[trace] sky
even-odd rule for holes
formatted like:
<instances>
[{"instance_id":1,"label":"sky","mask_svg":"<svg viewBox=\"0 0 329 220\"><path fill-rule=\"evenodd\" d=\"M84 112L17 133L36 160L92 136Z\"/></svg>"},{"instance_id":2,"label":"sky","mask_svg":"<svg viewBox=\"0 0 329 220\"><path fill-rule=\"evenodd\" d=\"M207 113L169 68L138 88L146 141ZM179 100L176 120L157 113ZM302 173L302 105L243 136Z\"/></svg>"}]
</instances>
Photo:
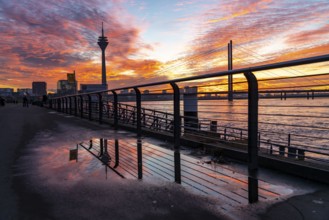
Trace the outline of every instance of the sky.
<instances>
[{"instance_id":1,"label":"sky","mask_svg":"<svg viewBox=\"0 0 329 220\"><path fill-rule=\"evenodd\" d=\"M56 89L58 80L66 78L66 74L75 71L79 83L101 83L101 51L96 43L101 33L101 25L104 21L104 31L109 40L109 45L106 50L107 79L110 88L114 88L143 83L179 78L227 69L227 43L233 40L233 68L236 68L327 54L329 53L329 5L327 0L199 0L43 0L0 0L0 88L31 88L32 81L46 81L49 89ZM328 67L319 64L319 67L312 67L312 71L329 71ZM305 74L310 70L305 69ZM290 75L286 72L281 74Z\"/></svg>"}]
</instances>

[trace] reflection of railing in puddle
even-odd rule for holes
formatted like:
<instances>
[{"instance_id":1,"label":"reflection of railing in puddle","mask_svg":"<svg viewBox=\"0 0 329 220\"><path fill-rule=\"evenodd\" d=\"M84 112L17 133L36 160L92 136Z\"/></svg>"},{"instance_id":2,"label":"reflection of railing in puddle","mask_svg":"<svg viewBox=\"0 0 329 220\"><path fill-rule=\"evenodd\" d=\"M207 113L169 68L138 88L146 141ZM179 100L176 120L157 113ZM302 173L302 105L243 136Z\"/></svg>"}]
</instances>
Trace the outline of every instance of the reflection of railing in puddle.
<instances>
[{"instance_id":1,"label":"reflection of railing in puddle","mask_svg":"<svg viewBox=\"0 0 329 220\"><path fill-rule=\"evenodd\" d=\"M174 151L159 147L144 140L142 142L142 158L140 158L142 165L142 169L138 170L138 152L137 147L138 141L132 138L127 138L124 140L120 140L95 139L78 144L82 147L87 150L104 164L104 160L101 159L106 151L112 160L107 161L106 165L113 171L124 178L133 179L142 179L138 177L143 177L143 179L150 180L154 177L173 182L175 181L175 168ZM214 196L219 198L229 206L243 205L248 203L248 176L238 173L233 169L223 167L218 164L212 165L200 162L200 160L187 155L181 155L181 182L183 186L202 194ZM260 200L271 200L289 193L281 186L274 185L266 181L259 180L259 196Z\"/></svg>"},{"instance_id":2,"label":"reflection of railing in puddle","mask_svg":"<svg viewBox=\"0 0 329 220\"><path fill-rule=\"evenodd\" d=\"M107 173L107 168L109 168L113 171L118 175L123 178L125 177L121 174L121 173L117 171L112 167L110 166L111 158L111 157L108 152L108 147L107 143L108 143L106 139L100 139L100 141L97 150L97 146L94 146L93 142L91 139L88 146L84 143L83 142L78 144L77 146L81 146L96 158L102 162L102 163L105 167L106 175Z\"/></svg>"}]
</instances>

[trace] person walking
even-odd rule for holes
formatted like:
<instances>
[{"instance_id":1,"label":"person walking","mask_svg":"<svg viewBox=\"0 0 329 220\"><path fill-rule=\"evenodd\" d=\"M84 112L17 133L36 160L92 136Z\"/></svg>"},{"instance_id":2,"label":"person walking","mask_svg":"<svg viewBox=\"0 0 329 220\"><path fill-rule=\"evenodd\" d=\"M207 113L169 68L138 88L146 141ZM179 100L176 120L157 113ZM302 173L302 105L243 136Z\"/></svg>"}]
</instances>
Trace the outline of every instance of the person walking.
<instances>
[{"instance_id":1,"label":"person walking","mask_svg":"<svg viewBox=\"0 0 329 220\"><path fill-rule=\"evenodd\" d=\"M23 99L23 107L29 107L29 103L28 102L27 96L24 96Z\"/></svg>"}]
</instances>

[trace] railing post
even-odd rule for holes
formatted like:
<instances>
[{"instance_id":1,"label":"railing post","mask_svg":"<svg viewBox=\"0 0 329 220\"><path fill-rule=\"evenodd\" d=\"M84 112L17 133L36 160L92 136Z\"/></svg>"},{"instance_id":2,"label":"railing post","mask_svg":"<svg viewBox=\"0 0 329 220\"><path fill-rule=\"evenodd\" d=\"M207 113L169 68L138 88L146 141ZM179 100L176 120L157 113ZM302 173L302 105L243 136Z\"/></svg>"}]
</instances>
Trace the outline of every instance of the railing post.
<instances>
[{"instance_id":1,"label":"railing post","mask_svg":"<svg viewBox=\"0 0 329 220\"><path fill-rule=\"evenodd\" d=\"M56 103L56 109L59 113L60 109L60 99L56 98L58 99L55 99Z\"/></svg>"},{"instance_id":2,"label":"railing post","mask_svg":"<svg viewBox=\"0 0 329 220\"><path fill-rule=\"evenodd\" d=\"M249 203L253 203L258 201L258 149L257 145L258 133L258 84L257 80L255 76L252 72L243 73L247 79L248 83L248 176L249 174L248 181L248 195Z\"/></svg>"},{"instance_id":3,"label":"railing post","mask_svg":"<svg viewBox=\"0 0 329 220\"><path fill-rule=\"evenodd\" d=\"M172 82L170 84L173 89L174 95L173 100L173 104L174 110L173 108L174 114L174 160L175 178L175 182L180 184L181 182L181 170L180 151L180 145L181 127L180 108L180 93L179 88L176 83Z\"/></svg>"},{"instance_id":4,"label":"railing post","mask_svg":"<svg viewBox=\"0 0 329 220\"><path fill-rule=\"evenodd\" d=\"M228 45L228 70L233 70L233 54L232 41L231 39ZM230 74L228 76L228 101L233 101L233 76L234 75Z\"/></svg>"},{"instance_id":5,"label":"railing post","mask_svg":"<svg viewBox=\"0 0 329 220\"><path fill-rule=\"evenodd\" d=\"M83 103L84 105L83 100L83 96L81 95L79 96L80 100L80 117L83 118Z\"/></svg>"},{"instance_id":6,"label":"railing post","mask_svg":"<svg viewBox=\"0 0 329 220\"><path fill-rule=\"evenodd\" d=\"M88 119L91 120L92 120L92 102L91 95L88 95Z\"/></svg>"},{"instance_id":7,"label":"railing post","mask_svg":"<svg viewBox=\"0 0 329 220\"><path fill-rule=\"evenodd\" d=\"M136 87L134 87L134 90L136 94L136 99L137 117L137 146L138 172L138 179L142 179L143 175L142 158L142 144L141 137L142 133L141 122L141 94L140 90Z\"/></svg>"},{"instance_id":8,"label":"railing post","mask_svg":"<svg viewBox=\"0 0 329 220\"><path fill-rule=\"evenodd\" d=\"M64 104L64 98L62 97L61 96L60 101L61 105L60 106L61 110L60 108L60 112L64 113L64 106L65 102Z\"/></svg>"},{"instance_id":9,"label":"railing post","mask_svg":"<svg viewBox=\"0 0 329 220\"><path fill-rule=\"evenodd\" d=\"M65 102L65 98L63 96L61 99L61 112L64 113L65 113L65 107L64 106Z\"/></svg>"},{"instance_id":10,"label":"railing post","mask_svg":"<svg viewBox=\"0 0 329 220\"><path fill-rule=\"evenodd\" d=\"M113 95L113 107L114 123L114 129L117 130L118 128L118 98L117 93L113 90L111 91Z\"/></svg>"},{"instance_id":11,"label":"railing post","mask_svg":"<svg viewBox=\"0 0 329 220\"><path fill-rule=\"evenodd\" d=\"M77 100L77 96L74 96L74 115L77 116L77 107L78 109Z\"/></svg>"},{"instance_id":12,"label":"railing post","mask_svg":"<svg viewBox=\"0 0 329 220\"><path fill-rule=\"evenodd\" d=\"M98 105L99 111L99 123L102 124L103 112L103 104L102 95L101 93L97 93L98 97L98 101L99 107Z\"/></svg>"},{"instance_id":13,"label":"railing post","mask_svg":"<svg viewBox=\"0 0 329 220\"><path fill-rule=\"evenodd\" d=\"M140 90L136 87L134 88L136 95L136 101L137 117L137 136L140 137L141 137L142 132L141 125L141 94Z\"/></svg>"},{"instance_id":14,"label":"railing post","mask_svg":"<svg viewBox=\"0 0 329 220\"><path fill-rule=\"evenodd\" d=\"M70 107L69 112L71 116L72 114L72 97L71 96L68 98L69 100Z\"/></svg>"},{"instance_id":15,"label":"railing post","mask_svg":"<svg viewBox=\"0 0 329 220\"><path fill-rule=\"evenodd\" d=\"M66 97L64 97L65 101L65 113L68 114L69 113L68 104L68 98Z\"/></svg>"}]
</instances>

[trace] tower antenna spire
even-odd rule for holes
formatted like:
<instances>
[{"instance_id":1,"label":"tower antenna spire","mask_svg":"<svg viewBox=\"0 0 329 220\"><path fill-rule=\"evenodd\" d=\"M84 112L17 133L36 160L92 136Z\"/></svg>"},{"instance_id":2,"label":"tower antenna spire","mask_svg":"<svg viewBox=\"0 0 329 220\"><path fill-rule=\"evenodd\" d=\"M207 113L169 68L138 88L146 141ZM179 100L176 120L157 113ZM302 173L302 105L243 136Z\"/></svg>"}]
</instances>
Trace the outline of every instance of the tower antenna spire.
<instances>
[{"instance_id":1,"label":"tower antenna spire","mask_svg":"<svg viewBox=\"0 0 329 220\"><path fill-rule=\"evenodd\" d=\"M104 32L103 25L103 21L102 23L102 37L104 37Z\"/></svg>"}]
</instances>

